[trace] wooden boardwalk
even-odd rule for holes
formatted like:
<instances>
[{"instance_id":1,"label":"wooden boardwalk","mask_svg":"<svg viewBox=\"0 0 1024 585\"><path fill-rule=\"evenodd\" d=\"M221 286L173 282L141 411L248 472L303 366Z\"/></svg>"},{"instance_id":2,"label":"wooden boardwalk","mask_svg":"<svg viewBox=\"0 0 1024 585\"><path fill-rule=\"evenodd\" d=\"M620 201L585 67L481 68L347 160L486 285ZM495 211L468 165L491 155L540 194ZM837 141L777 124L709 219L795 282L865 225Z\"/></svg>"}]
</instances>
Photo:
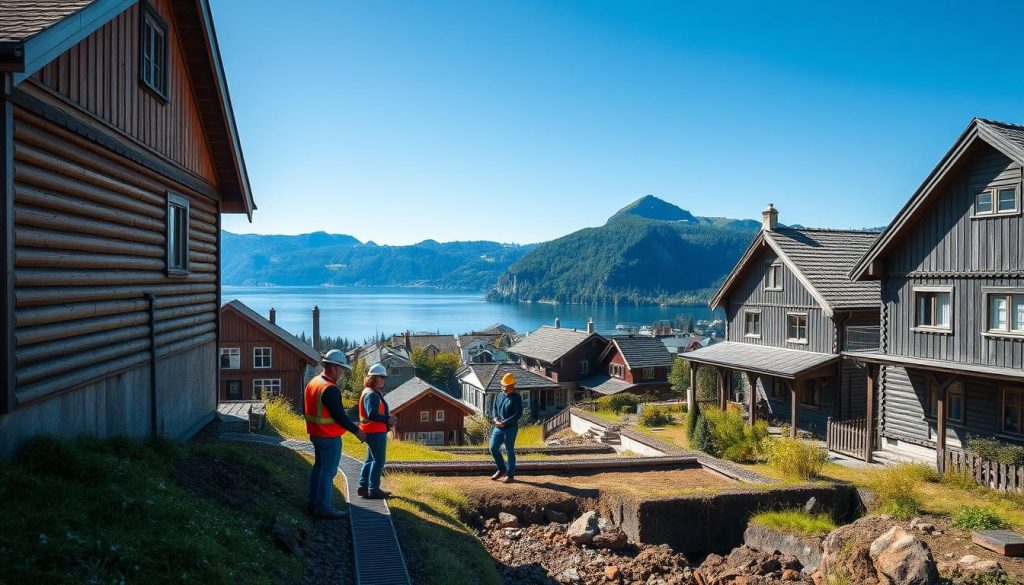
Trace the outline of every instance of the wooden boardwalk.
<instances>
[{"instance_id":1,"label":"wooden boardwalk","mask_svg":"<svg viewBox=\"0 0 1024 585\"><path fill-rule=\"evenodd\" d=\"M386 500L375 500L363 499L357 495L358 478L362 463L344 454L338 466L346 482L346 497L349 507L349 517L352 534L356 585L410 585L411 581ZM313 454L313 447L308 441L290 440L270 436L227 432L220 435L223 440L279 445L298 451Z\"/></svg>"},{"instance_id":2,"label":"wooden boardwalk","mask_svg":"<svg viewBox=\"0 0 1024 585\"><path fill-rule=\"evenodd\" d=\"M218 403L217 416L229 431L246 432L250 430L250 426L254 421L251 420L250 411L258 416L255 417L260 424L265 419L266 411L266 402L262 401L232 401Z\"/></svg>"}]
</instances>

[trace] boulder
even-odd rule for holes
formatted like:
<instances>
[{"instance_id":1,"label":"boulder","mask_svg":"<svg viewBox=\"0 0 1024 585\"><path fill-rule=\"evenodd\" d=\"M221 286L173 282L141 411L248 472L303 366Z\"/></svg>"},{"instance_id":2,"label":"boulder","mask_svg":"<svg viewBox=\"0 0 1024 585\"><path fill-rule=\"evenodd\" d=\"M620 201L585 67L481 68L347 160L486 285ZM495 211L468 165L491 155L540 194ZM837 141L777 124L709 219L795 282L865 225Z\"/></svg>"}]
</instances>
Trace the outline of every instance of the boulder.
<instances>
[{"instance_id":1,"label":"boulder","mask_svg":"<svg viewBox=\"0 0 1024 585\"><path fill-rule=\"evenodd\" d=\"M821 552L824 535L809 535L786 532L751 522L744 532L744 544L751 547L766 551L779 551L797 559L802 567L807 567L807 571L813 571L821 561Z\"/></svg>"},{"instance_id":2,"label":"boulder","mask_svg":"<svg viewBox=\"0 0 1024 585\"><path fill-rule=\"evenodd\" d=\"M808 499L803 508L804 512L811 514L819 511L818 503L816 497L813 496Z\"/></svg>"},{"instance_id":3,"label":"boulder","mask_svg":"<svg viewBox=\"0 0 1024 585\"><path fill-rule=\"evenodd\" d=\"M938 582L937 566L927 545L909 532L898 526L894 526L871 543L869 550L869 555L877 572L886 577L892 585L932 585Z\"/></svg>"},{"instance_id":4,"label":"boulder","mask_svg":"<svg viewBox=\"0 0 1024 585\"><path fill-rule=\"evenodd\" d=\"M790 569L784 569L781 576L781 581L798 581L800 578L800 573L798 570Z\"/></svg>"},{"instance_id":5,"label":"boulder","mask_svg":"<svg viewBox=\"0 0 1024 585\"><path fill-rule=\"evenodd\" d=\"M544 509L544 515L547 522L552 523L565 524L569 522L568 515L562 512L556 510L548 509Z\"/></svg>"},{"instance_id":6,"label":"boulder","mask_svg":"<svg viewBox=\"0 0 1024 585\"><path fill-rule=\"evenodd\" d=\"M568 528L567 533L568 537L576 544L590 544L599 531L597 514L593 511L588 511L572 522Z\"/></svg>"},{"instance_id":7,"label":"boulder","mask_svg":"<svg viewBox=\"0 0 1024 585\"><path fill-rule=\"evenodd\" d=\"M498 528L515 528L519 527L519 521L516 515L505 512L501 512L498 516Z\"/></svg>"},{"instance_id":8,"label":"boulder","mask_svg":"<svg viewBox=\"0 0 1024 585\"><path fill-rule=\"evenodd\" d=\"M994 575L1002 575L1004 571L1000 563L994 560L987 559L983 559L974 555L965 555L958 560L956 564L959 571L967 575L976 576L989 574Z\"/></svg>"},{"instance_id":9,"label":"boulder","mask_svg":"<svg viewBox=\"0 0 1024 585\"><path fill-rule=\"evenodd\" d=\"M620 530L616 529L607 531L603 531L593 537L592 544L596 547L611 550L618 550L624 547L627 543L628 539L626 534Z\"/></svg>"}]
</instances>

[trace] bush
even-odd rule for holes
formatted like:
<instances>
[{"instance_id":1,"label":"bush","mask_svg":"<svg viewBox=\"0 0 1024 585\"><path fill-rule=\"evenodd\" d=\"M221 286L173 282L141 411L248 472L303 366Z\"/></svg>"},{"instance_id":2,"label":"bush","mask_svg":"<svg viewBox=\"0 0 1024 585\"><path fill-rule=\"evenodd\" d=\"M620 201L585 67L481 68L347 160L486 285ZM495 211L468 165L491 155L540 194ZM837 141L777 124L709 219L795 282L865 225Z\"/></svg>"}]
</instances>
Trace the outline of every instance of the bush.
<instances>
[{"instance_id":1,"label":"bush","mask_svg":"<svg viewBox=\"0 0 1024 585\"><path fill-rule=\"evenodd\" d=\"M616 414L620 414L625 411L626 412L635 413L637 405L642 401L642 397L638 395L626 392L626 393L615 394L611 396L607 397L607 407Z\"/></svg>"},{"instance_id":2,"label":"bush","mask_svg":"<svg viewBox=\"0 0 1024 585\"><path fill-rule=\"evenodd\" d=\"M648 406L643 409L643 413L639 418L639 424L648 427L657 427L666 425L672 423L674 420L668 408L657 406Z\"/></svg>"},{"instance_id":3,"label":"bush","mask_svg":"<svg viewBox=\"0 0 1024 585\"><path fill-rule=\"evenodd\" d=\"M304 417L294 411L290 402L282 396L275 396L268 400L266 406L266 422L269 427L283 437L293 439L304 439L308 437Z\"/></svg>"},{"instance_id":4,"label":"bush","mask_svg":"<svg viewBox=\"0 0 1024 585\"><path fill-rule=\"evenodd\" d=\"M993 438L974 436L969 436L967 440L967 450L977 456L1004 464L1017 466L1024 465L1024 446L1012 444Z\"/></svg>"},{"instance_id":5,"label":"bush","mask_svg":"<svg viewBox=\"0 0 1024 585\"><path fill-rule=\"evenodd\" d=\"M737 462L752 462L760 460L764 451L764 444L768 436L768 429L766 421L758 421L752 426L748 425L742 414L735 411L723 411L715 409L708 409L703 413L709 422L714 444L719 456Z\"/></svg>"},{"instance_id":6,"label":"bush","mask_svg":"<svg viewBox=\"0 0 1024 585\"><path fill-rule=\"evenodd\" d=\"M967 530L989 530L1009 528L1009 524L1005 521L994 511L988 508L976 506L965 506L955 511L952 515L953 524L959 528Z\"/></svg>"},{"instance_id":7,"label":"bush","mask_svg":"<svg viewBox=\"0 0 1024 585\"><path fill-rule=\"evenodd\" d=\"M973 475L965 471L961 470L949 469L943 475L940 480L942 484L961 490L972 490L979 487Z\"/></svg>"},{"instance_id":8,"label":"bush","mask_svg":"<svg viewBox=\"0 0 1024 585\"><path fill-rule=\"evenodd\" d=\"M881 513L888 514L898 519L908 519L921 511L921 505L917 487L925 478L920 464L901 464L893 466L889 466L869 472L867 484L875 493L877 499L876 510Z\"/></svg>"},{"instance_id":9,"label":"bush","mask_svg":"<svg viewBox=\"0 0 1024 585\"><path fill-rule=\"evenodd\" d=\"M828 451L814 442L785 437L767 441L766 453L769 465L787 477L797 479L806 480L818 476L828 460Z\"/></svg>"},{"instance_id":10,"label":"bush","mask_svg":"<svg viewBox=\"0 0 1024 585\"><path fill-rule=\"evenodd\" d=\"M689 435L690 446L695 449L717 457L718 452L710 426L710 424L706 416L699 414L696 419L694 432Z\"/></svg>"},{"instance_id":11,"label":"bush","mask_svg":"<svg viewBox=\"0 0 1024 585\"><path fill-rule=\"evenodd\" d=\"M693 437L696 429L698 419L701 413L699 404L695 403L694 408L688 411L685 421L685 425L686 435L689 437Z\"/></svg>"},{"instance_id":12,"label":"bush","mask_svg":"<svg viewBox=\"0 0 1024 585\"><path fill-rule=\"evenodd\" d=\"M752 517L750 521L760 525L779 530L804 534L826 534L837 528L834 522L828 514L811 514L801 509L761 512Z\"/></svg>"},{"instance_id":13,"label":"bush","mask_svg":"<svg viewBox=\"0 0 1024 585\"><path fill-rule=\"evenodd\" d=\"M491 426L489 422L484 417L477 415L466 417L463 431L466 445L482 445L487 443Z\"/></svg>"}]
</instances>

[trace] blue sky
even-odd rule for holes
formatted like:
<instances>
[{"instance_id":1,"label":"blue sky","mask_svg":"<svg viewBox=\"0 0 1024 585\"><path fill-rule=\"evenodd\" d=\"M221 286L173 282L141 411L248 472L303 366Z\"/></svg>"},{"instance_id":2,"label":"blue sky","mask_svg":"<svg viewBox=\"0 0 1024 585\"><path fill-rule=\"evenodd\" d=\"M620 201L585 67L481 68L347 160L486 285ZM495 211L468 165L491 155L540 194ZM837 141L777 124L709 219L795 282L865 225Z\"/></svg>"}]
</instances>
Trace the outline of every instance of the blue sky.
<instances>
[{"instance_id":1,"label":"blue sky","mask_svg":"<svg viewBox=\"0 0 1024 585\"><path fill-rule=\"evenodd\" d=\"M780 209L780 222L824 227L882 226L891 219L974 115L1024 124L1024 75L1020 75L1022 46L1013 24L1024 19L1024 5L1011 2L703 2L523 0L509 1L213 0L216 26L258 211L251 222L229 215L224 228L238 232L293 234L321 230L389 244L478 239L520 243L542 241L597 224L634 199L650 192L699 215L754 218L769 200Z\"/></svg>"}]
</instances>

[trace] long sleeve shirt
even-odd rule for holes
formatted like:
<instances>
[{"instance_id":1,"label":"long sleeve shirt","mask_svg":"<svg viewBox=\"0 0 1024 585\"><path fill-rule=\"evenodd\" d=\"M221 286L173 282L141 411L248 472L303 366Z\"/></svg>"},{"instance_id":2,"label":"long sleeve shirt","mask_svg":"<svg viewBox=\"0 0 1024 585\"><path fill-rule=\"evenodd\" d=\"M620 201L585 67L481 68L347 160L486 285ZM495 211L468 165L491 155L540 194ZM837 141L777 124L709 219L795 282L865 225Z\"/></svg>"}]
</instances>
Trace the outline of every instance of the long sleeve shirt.
<instances>
[{"instance_id":1,"label":"long sleeve shirt","mask_svg":"<svg viewBox=\"0 0 1024 585\"><path fill-rule=\"evenodd\" d=\"M506 427L512 427L517 426L523 412L522 401L521 395L516 392L509 394L502 392L496 396L492 406L492 417L505 424Z\"/></svg>"},{"instance_id":2,"label":"long sleeve shirt","mask_svg":"<svg viewBox=\"0 0 1024 585\"><path fill-rule=\"evenodd\" d=\"M370 421L384 423L389 423L390 415L390 409L383 397L378 392L375 391L371 392L364 392L363 401L363 406L367 417ZM383 415L378 411L381 404L385 405Z\"/></svg>"},{"instance_id":3,"label":"long sleeve shirt","mask_svg":"<svg viewBox=\"0 0 1024 585\"><path fill-rule=\"evenodd\" d=\"M330 414L331 418L349 432L355 434L360 428L350 418L343 407L340 389L336 385L331 385L323 391L321 399L322 403Z\"/></svg>"}]
</instances>

